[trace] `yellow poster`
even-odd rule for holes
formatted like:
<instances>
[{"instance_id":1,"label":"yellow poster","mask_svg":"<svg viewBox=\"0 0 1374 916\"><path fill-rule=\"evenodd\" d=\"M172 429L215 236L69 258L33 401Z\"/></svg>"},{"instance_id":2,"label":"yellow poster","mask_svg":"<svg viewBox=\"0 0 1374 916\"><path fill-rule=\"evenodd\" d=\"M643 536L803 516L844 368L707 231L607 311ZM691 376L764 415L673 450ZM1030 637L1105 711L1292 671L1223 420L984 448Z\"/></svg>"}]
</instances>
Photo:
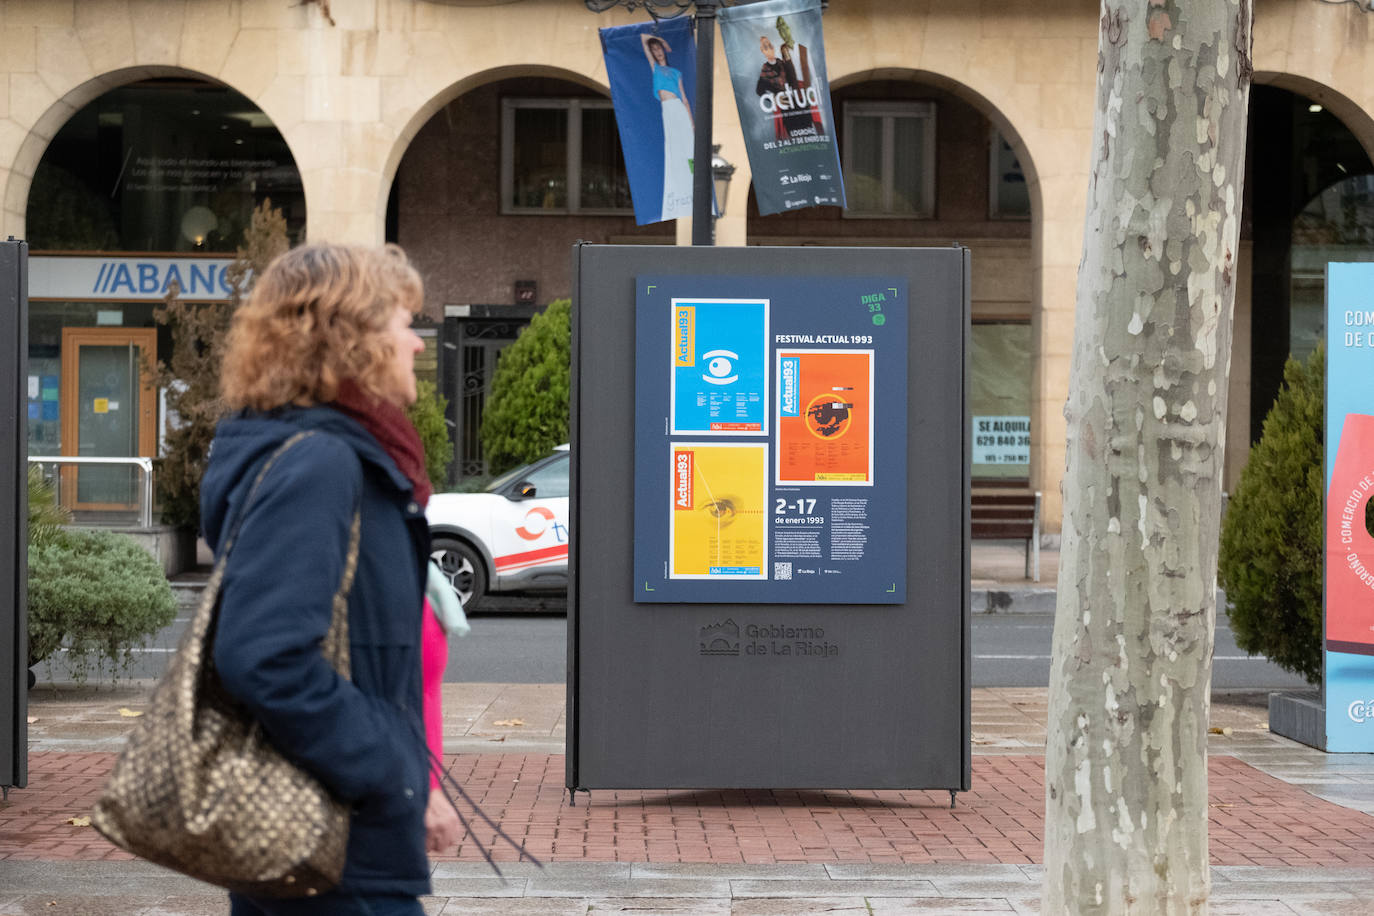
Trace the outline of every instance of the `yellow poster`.
<instances>
[{"instance_id":1,"label":"yellow poster","mask_svg":"<svg viewBox=\"0 0 1374 916\"><path fill-rule=\"evenodd\" d=\"M674 443L672 449L670 533L671 557L670 579L764 579L767 542L767 470L766 445Z\"/></svg>"}]
</instances>

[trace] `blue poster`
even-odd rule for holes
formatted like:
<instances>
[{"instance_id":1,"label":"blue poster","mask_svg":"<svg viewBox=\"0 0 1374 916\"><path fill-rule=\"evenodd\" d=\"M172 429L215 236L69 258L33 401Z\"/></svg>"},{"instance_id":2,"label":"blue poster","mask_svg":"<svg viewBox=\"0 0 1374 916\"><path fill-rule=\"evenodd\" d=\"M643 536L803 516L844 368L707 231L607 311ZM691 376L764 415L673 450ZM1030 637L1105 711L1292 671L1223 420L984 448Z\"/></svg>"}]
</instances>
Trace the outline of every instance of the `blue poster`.
<instances>
[{"instance_id":1,"label":"blue poster","mask_svg":"<svg viewBox=\"0 0 1374 916\"><path fill-rule=\"evenodd\" d=\"M1374 495L1374 292L1374 263L1330 263L1327 268L1325 454L1326 458L1324 650L1326 741L1327 751L1374 752L1374 538L1365 522L1367 504Z\"/></svg>"},{"instance_id":2,"label":"blue poster","mask_svg":"<svg viewBox=\"0 0 1374 916\"><path fill-rule=\"evenodd\" d=\"M882 277L814 277L640 276L636 278L635 378L634 595L642 603L900 604L906 600L908 294L905 280Z\"/></svg>"},{"instance_id":3,"label":"blue poster","mask_svg":"<svg viewBox=\"0 0 1374 916\"><path fill-rule=\"evenodd\" d=\"M635 25L601 28L600 35L611 94L637 221L639 225L691 216L693 210L695 49L690 18L686 16Z\"/></svg>"},{"instance_id":4,"label":"blue poster","mask_svg":"<svg viewBox=\"0 0 1374 916\"><path fill-rule=\"evenodd\" d=\"M674 434L758 435L767 432L767 410L768 300L713 299L684 297L672 299L670 332L672 351L670 387L672 412L670 430Z\"/></svg>"},{"instance_id":5,"label":"blue poster","mask_svg":"<svg viewBox=\"0 0 1374 916\"><path fill-rule=\"evenodd\" d=\"M748 154L760 215L765 215L813 206L846 206L833 112L826 73L820 0L765 0L719 10L721 34Z\"/></svg>"}]
</instances>

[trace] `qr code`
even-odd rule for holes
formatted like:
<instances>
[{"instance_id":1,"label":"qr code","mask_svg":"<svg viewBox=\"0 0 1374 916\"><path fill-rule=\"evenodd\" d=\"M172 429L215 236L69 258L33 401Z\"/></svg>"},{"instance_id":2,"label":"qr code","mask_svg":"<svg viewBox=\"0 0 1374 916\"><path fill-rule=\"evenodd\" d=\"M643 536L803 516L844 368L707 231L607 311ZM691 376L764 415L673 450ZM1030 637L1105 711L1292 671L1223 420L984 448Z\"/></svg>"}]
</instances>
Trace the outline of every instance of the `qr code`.
<instances>
[{"instance_id":1,"label":"qr code","mask_svg":"<svg viewBox=\"0 0 1374 916\"><path fill-rule=\"evenodd\" d=\"M774 580L792 580L792 562L774 562Z\"/></svg>"}]
</instances>

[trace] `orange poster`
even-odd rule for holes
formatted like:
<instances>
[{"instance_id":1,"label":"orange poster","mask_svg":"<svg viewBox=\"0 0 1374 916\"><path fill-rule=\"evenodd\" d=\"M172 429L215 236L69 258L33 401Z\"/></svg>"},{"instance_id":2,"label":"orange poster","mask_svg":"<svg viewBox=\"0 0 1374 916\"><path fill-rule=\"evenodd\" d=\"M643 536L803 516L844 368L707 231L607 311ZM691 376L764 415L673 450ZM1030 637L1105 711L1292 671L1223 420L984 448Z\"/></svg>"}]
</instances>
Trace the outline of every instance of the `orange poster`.
<instances>
[{"instance_id":1,"label":"orange poster","mask_svg":"<svg viewBox=\"0 0 1374 916\"><path fill-rule=\"evenodd\" d=\"M778 352L777 450L777 484L807 484L833 486L871 486L873 482L873 350L797 350Z\"/></svg>"}]
</instances>

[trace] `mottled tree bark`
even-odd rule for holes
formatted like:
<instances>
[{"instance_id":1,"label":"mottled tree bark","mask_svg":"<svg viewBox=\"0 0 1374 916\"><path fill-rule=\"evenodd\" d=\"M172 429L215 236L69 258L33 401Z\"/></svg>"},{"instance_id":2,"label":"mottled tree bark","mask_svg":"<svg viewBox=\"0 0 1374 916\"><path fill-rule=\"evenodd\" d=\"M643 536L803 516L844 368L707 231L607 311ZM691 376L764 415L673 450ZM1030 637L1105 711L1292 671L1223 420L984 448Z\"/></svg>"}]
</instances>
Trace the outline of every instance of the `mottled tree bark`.
<instances>
[{"instance_id":1,"label":"mottled tree bark","mask_svg":"<svg viewBox=\"0 0 1374 916\"><path fill-rule=\"evenodd\" d=\"M1103 0L1093 162L1078 288L1069 399L1062 549L1050 692L1046 764L1045 913L1205 913L1209 891L1206 758L1224 425L1249 84L1252 0Z\"/></svg>"}]
</instances>

